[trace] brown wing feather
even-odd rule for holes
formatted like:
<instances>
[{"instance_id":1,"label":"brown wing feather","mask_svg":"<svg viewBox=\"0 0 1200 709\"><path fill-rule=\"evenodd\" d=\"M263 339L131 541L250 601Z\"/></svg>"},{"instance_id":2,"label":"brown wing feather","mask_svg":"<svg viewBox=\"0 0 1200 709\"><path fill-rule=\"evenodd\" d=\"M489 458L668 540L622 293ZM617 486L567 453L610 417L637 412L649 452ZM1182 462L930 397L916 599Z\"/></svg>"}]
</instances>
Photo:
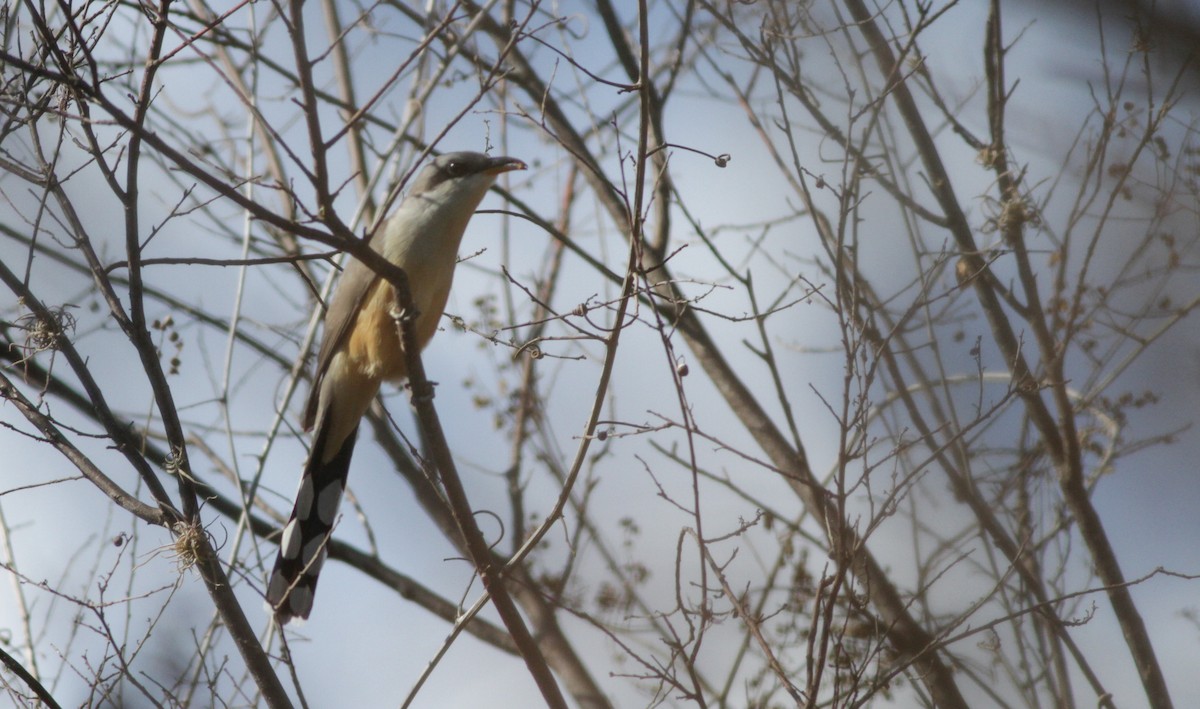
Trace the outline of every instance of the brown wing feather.
<instances>
[{"instance_id":1,"label":"brown wing feather","mask_svg":"<svg viewBox=\"0 0 1200 709\"><path fill-rule=\"evenodd\" d=\"M372 285L378 277L372 270L360 261L351 257L326 313L324 324L324 333L311 388L306 402L302 423L305 430L311 430L315 422L321 385L331 359L350 331L356 316Z\"/></svg>"}]
</instances>

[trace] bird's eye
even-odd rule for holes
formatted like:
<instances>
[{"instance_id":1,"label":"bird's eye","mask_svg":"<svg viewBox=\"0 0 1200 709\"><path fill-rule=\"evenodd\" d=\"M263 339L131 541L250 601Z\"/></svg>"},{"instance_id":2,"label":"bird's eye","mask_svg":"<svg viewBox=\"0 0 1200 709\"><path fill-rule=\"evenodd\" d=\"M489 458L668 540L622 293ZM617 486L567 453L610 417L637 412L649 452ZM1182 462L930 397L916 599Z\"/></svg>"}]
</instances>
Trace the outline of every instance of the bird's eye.
<instances>
[{"instance_id":1,"label":"bird's eye","mask_svg":"<svg viewBox=\"0 0 1200 709\"><path fill-rule=\"evenodd\" d=\"M446 173L452 177L459 177L465 173L465 164L458 160L449 162L445 169Z\"/></svg>"}]
</instances>

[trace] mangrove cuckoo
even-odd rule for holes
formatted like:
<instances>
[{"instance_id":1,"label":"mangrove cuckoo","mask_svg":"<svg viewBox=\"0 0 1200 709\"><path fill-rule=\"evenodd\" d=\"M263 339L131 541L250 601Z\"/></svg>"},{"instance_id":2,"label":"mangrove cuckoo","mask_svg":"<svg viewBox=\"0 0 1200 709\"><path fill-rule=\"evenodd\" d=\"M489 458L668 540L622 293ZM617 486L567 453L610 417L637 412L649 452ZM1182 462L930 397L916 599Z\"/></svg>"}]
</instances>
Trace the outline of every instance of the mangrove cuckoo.
<instances>
[{"instance_id":1,"label":"mangrove cuckoo","mask_svg":"<svg viewBox=\"0 0 1200 709\"><path fill-rule=\"evenodd\" d=\"M305 430L314 430L311 450L301 477L291 517L283 530L275 565L267 587L266 598L281 625L296 617L307 618L346 480L360 422L384 380L402 380L408 373L393 312L397 304L392 286L362 262L352 259L327 310L315 374L302 419ZM418 347L423 348L435 333L448 297L461 239L472 214L500 173L527 168L523 162L509 157L492 157L472 152L454 152L437 157L421 171L393 215L369 240L370 247L406 272L417 316L415 326Z\"/></svg>"}]
</instances>

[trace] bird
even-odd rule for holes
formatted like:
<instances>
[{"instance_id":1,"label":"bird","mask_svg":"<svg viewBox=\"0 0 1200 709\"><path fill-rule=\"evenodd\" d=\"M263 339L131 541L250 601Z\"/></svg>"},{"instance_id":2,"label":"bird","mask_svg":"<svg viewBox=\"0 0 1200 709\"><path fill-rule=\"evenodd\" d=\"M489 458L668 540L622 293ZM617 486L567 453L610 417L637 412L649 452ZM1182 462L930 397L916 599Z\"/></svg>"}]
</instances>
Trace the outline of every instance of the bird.
<instances>
[{"instance_id":1,"label":"bird","mask_svg":"<svg viewBox=\"0 0 1200 709\"><path fill-rule=\"evenodd\" d=\"M346 483L360 422L384 381L401 381L407 377L407 368L393 313L396 304L394 287L364 263L353 258L344 272L325 314L323 338L302 420L304 429L313 431L311 448L303 469L290 518L282 532L274 566L266 588L265 599L279 624L310 617L317 582ZM368 240L368 246L406 273L416 314L415 326L417 345L422 350L435 333L450 292L459 246L468 222L499 174L528 168L522 160L463 151L440 154L423 168L394 212Z\"/></svg>"}]
</instances>

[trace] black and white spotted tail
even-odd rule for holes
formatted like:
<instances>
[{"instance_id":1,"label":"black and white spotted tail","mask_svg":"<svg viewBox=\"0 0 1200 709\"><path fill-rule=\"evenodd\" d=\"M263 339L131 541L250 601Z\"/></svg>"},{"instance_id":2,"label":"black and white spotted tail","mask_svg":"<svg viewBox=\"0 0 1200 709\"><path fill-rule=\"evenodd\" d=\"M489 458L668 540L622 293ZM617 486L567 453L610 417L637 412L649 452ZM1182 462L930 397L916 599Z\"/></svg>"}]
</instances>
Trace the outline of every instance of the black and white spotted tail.
<instances>
[{"instance_id":1,"label":"black and white spotted tail","mask_svg":"<svg viewBox=\"0 0 1200 709\"><path fill-rule=\"evenodd\" d=\"M319 573L327 555L327 549L346 482L357 433L356 427L342 442L338 450L331 457L325 449L325 435L318 435L303 471L291 516L283 531L274 568L267 586L266 599L281 626L295 618L306 619L310 614ZM318 434L329 434L327 428Z\"/></svg>"}]
</instances>

